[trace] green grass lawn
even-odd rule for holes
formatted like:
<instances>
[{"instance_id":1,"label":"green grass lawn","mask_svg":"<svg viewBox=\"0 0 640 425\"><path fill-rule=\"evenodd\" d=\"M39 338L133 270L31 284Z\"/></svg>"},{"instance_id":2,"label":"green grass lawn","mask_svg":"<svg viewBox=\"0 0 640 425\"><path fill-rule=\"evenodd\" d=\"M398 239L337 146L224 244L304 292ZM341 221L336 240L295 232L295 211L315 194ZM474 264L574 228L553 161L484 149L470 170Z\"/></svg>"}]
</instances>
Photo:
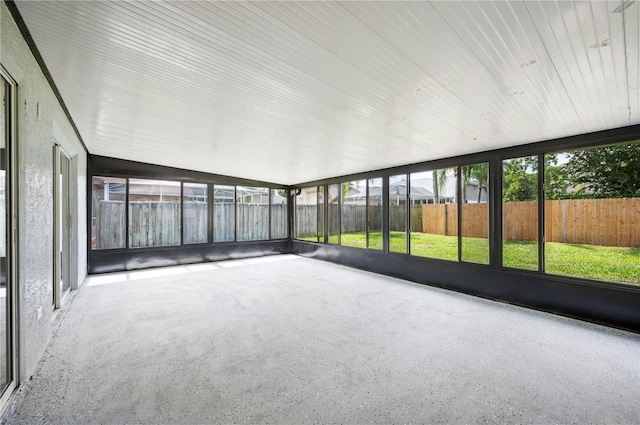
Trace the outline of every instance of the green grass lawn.
<instances>
[{"instance_id":1,"label":"green grass lawn","mask_svg":"<svg viewBox=\"0 0 640 425\"><path fill-rule=\"evenodd\" d=\"M306 241L314 242L318 242L318 240L317 236L309 236L305 237L298 237L295 239Z\"/></svg>"},{"instance_id":2,"label":"green grass lawn","mask_svg":"<svg viewBox=\"0 0 640 425\"><path fill-rule=\"evenodd\" d=\"M640 248L607 247L601 246L555 243L545 243L546 273L616 282L640 284ZM411 254L417 256L457 261L457 237L426 234L422 233L411 233ZM537 242L505 241L503 247L504 263L506 267L529 270L537 270ZM485 264L489 263L489 246L488 239L478 238L462 238L462 256L464 261ZM366 234L362 232L341 234L341 245L366 249ZM406 253L406 243L405 234L401 232L390 232L390 252ZM370 248L382 249L382 237L380 233L370 233ZM306 239L316 241L315 237Z\"/></svg>"},{"instance_id":3,"label":"green grass lawn","mask_svg":"<svg viewBox=\"0 0 640 425\"><path fill-rule=\"evenodd\" d=\"M550 273L571 276L575 276L607 281L640 284L640 249L636 248L608 247L602 246L555 243L545 243L545 272Z\"/></svg>"}]
</instances>

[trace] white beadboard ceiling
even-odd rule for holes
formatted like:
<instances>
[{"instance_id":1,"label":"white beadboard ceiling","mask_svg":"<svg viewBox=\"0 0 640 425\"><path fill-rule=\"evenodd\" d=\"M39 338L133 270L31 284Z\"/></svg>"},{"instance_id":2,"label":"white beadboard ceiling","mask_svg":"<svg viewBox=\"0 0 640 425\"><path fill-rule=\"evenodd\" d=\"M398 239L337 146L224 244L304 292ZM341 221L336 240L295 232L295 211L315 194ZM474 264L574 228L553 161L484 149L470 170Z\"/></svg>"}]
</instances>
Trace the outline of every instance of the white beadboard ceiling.
<instances>
[{"instance_id":1,"label":"white beadboard ceiling","mask_svg":"<svg viewBox=\"0 0 640 425\"><path fill-rule=\"evenodd\" d=\"M640 123L640 1L623 1L363 2L162 2L28 1L16 3L91 154L101 155L284 184L289 184L504 147Z\"/></svg>"}]
</instances>

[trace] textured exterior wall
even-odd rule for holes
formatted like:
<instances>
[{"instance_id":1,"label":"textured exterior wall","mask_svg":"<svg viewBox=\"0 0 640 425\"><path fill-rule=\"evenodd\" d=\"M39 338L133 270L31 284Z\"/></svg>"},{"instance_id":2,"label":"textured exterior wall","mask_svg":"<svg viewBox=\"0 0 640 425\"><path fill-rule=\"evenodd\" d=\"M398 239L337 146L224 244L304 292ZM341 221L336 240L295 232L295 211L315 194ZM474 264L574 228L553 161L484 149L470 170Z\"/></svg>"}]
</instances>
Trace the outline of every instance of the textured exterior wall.
<instances>
[{"instance_id":1,"label":"textured exterior wall","mask_svg":"<svg viewBox=\"0 0 640 425\"><path fill-rule=\"evenodd\" d=\"M72 214L74 224L72 235L77 268L72 271L74 287L86 277L86 154L43 74L3 1L0 5L0 62L18 84L18 224L18 257L20 372L22 380L28 379L35 369L52 335L53 227L53 148L54 139L72 159L71 170L76 172L71 177L76 199ZM38 320L37 311L42 307L42 316Z\"/></svg>"}]
</instances>

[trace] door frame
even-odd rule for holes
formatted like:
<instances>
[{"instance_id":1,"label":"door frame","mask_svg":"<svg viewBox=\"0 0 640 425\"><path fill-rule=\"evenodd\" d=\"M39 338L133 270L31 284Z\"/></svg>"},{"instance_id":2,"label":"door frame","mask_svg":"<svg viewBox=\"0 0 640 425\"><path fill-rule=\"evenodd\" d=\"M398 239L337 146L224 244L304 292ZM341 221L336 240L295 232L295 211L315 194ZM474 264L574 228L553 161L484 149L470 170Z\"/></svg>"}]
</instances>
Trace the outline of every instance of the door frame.
<instances>
[{"instance_id":1,"label":"door frame","mask_svg":"<svg viewBox=\"0 0 640 425\"><path fill-rule=\"evenodd\" d=\"M9 365L8 372L8 385L0 395L0 414L5 410L21 379L19 372L19 342L18 334L19 330L18 321L19 314L18 305L19 294L18 289L18 226L18 187L17 178L18 172L17 161L18 151L16 142L18 133L17 106L17 98L18 84L0 63L0 79L6 81L9 92L8 96L9 100L6 106L8 115L7 126L8 139L6 149L7 166L6 183L7 192L5 196L6 201L7 239L6 255L7 261L7 280L6 284L7 314L7 356Z\"/></svg>"},{"instance_id":2,"label":"door frame","mask_svg":"<svg viewBox=\"0 0 640 425\"><path fill-rule=\"evenodd\" d=\"M72 269L71 230L71 173L71 158L67 152L54 139L53 160L53 209L54 213L53 246L53 298L52 302L53 310L60 308L72 289ZM67 239L67 245L62 247L68 250L67 254L68 288L64 291L61 279L62 267L61 263L62 259L62 255L59 248L64 241L64 237L61 239L61 224L62 214L66 211L67 219L62 225L66 225ZM67 187L67 205L66 209L61 209L62 195L60 181L60 175L62 170L61 155L65 156L67 160L67 168L66 183L63 178L63 182Z\"/></svg>"}]
</instances>

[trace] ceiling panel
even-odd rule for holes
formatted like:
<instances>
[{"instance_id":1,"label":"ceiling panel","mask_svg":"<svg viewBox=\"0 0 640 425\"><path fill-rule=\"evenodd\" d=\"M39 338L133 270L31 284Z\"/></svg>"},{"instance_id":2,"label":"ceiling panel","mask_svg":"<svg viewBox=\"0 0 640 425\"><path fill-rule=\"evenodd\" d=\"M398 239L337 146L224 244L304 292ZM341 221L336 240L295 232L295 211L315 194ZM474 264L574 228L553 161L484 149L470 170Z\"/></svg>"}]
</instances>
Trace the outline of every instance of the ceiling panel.
<instances>
[{"instance_id":1,"label":"ceiling panel","mask_svg":"<svg viewBox=\"0 0 640 425\"><path fill-rule=\"evenodd\" d=\"M639 3L633 0L621 2L508 1L456 2L95 2L38 1L18 2L18 7L90 152L95 154L285 184L296 183L640 123L639 59Z\"/></svg>"}]
</instances>

